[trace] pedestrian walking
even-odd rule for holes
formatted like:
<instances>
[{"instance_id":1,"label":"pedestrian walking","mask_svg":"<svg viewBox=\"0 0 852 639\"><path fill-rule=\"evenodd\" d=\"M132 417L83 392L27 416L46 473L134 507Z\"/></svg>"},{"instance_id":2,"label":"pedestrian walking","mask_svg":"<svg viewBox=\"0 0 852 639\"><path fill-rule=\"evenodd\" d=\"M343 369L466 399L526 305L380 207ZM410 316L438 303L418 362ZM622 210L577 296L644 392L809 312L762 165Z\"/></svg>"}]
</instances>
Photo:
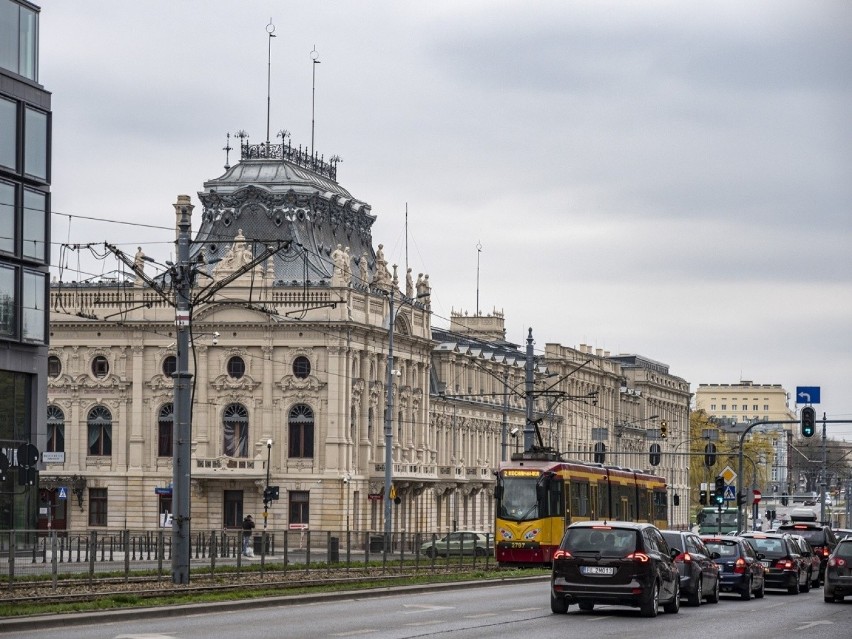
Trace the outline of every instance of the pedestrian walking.
<instances>
[{"instance_id":1,"label":"pedestrian walking","mask_svg":"<svg viewBox=\"0 0 852 639\"><path fill-rule=\"evenodd\" d=\"M255 524L251 515L247 515L244 519L242 524L243 538L243 555L247 557L253 557L252 539L253 529L255 528Z\"/></svg>"}]
</instances>

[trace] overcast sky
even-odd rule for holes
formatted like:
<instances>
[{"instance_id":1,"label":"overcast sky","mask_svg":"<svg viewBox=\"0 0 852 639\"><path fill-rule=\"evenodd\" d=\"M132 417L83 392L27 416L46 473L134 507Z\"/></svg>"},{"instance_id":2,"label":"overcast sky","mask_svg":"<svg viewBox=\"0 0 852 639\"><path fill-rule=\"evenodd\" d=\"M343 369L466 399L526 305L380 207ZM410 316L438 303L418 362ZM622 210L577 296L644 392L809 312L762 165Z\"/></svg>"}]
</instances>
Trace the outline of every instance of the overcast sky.
<instances>
[{"instance_id":1,"label":"overcast sky","mask_svg":"<svg viewBox=\"0 0 852 639\"><path fill-rule=\"evenodd\" d=\"M326 157L339 154L338 181L377 215L372 238L403 271L406 260L405 210L408 205L408 265L430 275L435 326L447 326L451 310L505 312L509 339L522 345L531 326L539 351L549 342L643 355L667 364L696 389L699 383L759 383L822 387L818 416L852 420L852 37L852 2L836 2L530 1L218 1L42 0L40 81L53 95L53 211L173 228L176 195L196 195L204 181L223 174L225 135L244 128L256 143L266 138L268 52L271 44L271 131L290 130L293 144L311 145L312 51L316 47L315 148ZM137 245L162 262L173 252L173 231L53 216L54 264L59 264L59 242L112 242L132 253ZM829 433L852 440L852 427L829 425ZM83 270L115 268L85 261ZM266 29L271 17L276 37L270 41Z\"/></svg>"}]
</instances>

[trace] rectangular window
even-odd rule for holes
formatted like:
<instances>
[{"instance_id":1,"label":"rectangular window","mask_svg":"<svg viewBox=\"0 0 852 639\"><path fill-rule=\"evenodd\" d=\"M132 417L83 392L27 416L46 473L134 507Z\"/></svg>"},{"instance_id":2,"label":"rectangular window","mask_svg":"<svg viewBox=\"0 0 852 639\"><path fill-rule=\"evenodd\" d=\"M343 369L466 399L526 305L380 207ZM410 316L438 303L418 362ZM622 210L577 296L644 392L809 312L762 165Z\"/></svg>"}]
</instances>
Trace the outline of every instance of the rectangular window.
<instances>
[{"instance_id":1,"label":"rectangular window","mask_svg":"<svg viewBox=\"0 0 852 639\"><path fill-rule=\"evenodd\" d=\"M243 491L239 490L224 490L224 517L223 526L226 528L241 528L243 517Z\"/></svg>"},{"instance_id":2,"label":"rectangular window","mask_svg":"<svg viewBox=\"0 0 852 639\"><path fill-rule=\"evenodd\" d=\"M289 458L313 458L313 424L291 423L289 426Z\"/></svg>"},{"instance_id":3,"label":"rectangular window","mask_svg":"<svg viewBox=\"0 0 852 639\"><path fill-rule=\"evenodd\" d=\"M46 180L48 175L48 117L46 113L26 107L25 111L24 166L24 172L29 175Z\"/></svg>"},{"instance_id":4,"label":"rectangular window","mask_svg":"<svg viewBox=\"0 0 852 639\"><path fill-rule=\"evenodd\" d=\"M16 311L17 301L15 281L16 279L16 268L5 266L0 266L0 337L17 338L17 318Z\"/></svg>"},{"instance_id":5,"label":"rectangular window","mask_svg":"<svg viewBox=\"0 0 852 639\"><path fill-rule=\"evenodd\" d=\"M22 338L26 341L31 342L46 343L46 325L47 321L46 302L46 276L42 273L25 270L23 274L23 325Z\"/></svg>"},{"instance_id":6,"label":"rectangular window","mask_svg":"<svg viewBox=\"0 0 852 639\"><path fill-rule=\"evenodd\" d=\"M173 513L172 508L172 495L158 495L159 499L159 505L158 509L159 513L159 527L170 528Z\"/></svg>"},{"instance_id":7,"label":"rectangular window","mask_svg":"<svg viewBox=\"0 0 852 639\"><path fill-rule=\"evenodd\" d=\"M728 410L727 409L727 405L726 404L722 404L721 406L721 410L724 411Z\"/></svg>"},{"instance_id":8,"label":"rectangular window","mask_svg":"<svg viewBox=\"0 0 852 639\"><path fill-rule=\"evenodd\" d=\"M15 253L15 236L16 190L14 185L6 182L0 182L0 251L11 253ZM0 147L2 147L2 141L0 141ZM0 150L0 155L2 155L2 150Z\"/></svg>"},{"instance_id":9,"label":"rectangular window","mask_svg":"<svg viewBox=\"0 0 852 639\"><path fill-rule=\"evenodd\" d=\"M20 7L20 28L18 70L19 74L33 81L38 81L38 13L26 7Z\"/></svg>"},{"instance_id":10,"label":"rectangular window","mask_svg":"<svg viewBox=\"0 0 852 639\"><path fill-rule=\"evenodd\" d=\"M64 424L60 423L51 423L49 422L47 426L47 433L48 437L46 451L51 452L64 452Z\"/></svg>"},{"instance_id":11,"label":"rectangular window","mask_svg":"<svg viewBox=\"0 0 852 639\"><path fill-rule=\"evenodd\" d=\"M15 171L17 170L17 103L6 99L0 98L0 165Z\"/></svg>"},{"instance_id":12,"label":"rectangular window","mask_svg":"<svg viewBox=\"0 0 852 639\"><path fill-rule=\"evenodd\" d=\"M309 524L309 491L290 491L289 493L289 524Z\"/></svg>"},{"instance_id":13,"label":"rectangular window","mask_svg":"<svg viewBox=\"0 0 852 639\"><path fill-rule=\"evenodd\" d=\"M158 456L163 457L170 457L174 455L173 446L173 426L174 422L171 420L160 420L158 423Z\"/></svg>"},{"instance_id":14,"label":"rectangular window","mask_svg":"<svg viewBox=\"0 0 852 639\"><path fill-rule=\"evenodd\" d=\"M753 410L756 411L760 410L759 409L759 406L756 404L753 405Z\"/></svg>"},{"instance_id":15,"label":"rectangular window","mask_svg":"<svg viewBox=\"0 0 852 639\"><path fill-rule=\"evenodd\" d=\"M716 409L716 404L711 404L710 409L711 411L715 411Z\"/></svg>"},{"instance_id":16,"label":"rectangular window","mask_svg":"<svg viewBox=\"0 0 852 639\"><path fill-rule=\"evenodd\" d=\"M0 0L0 66L33 81L37 81L38 23L38 13L32 9L7 0Z\"/></svg>"},{"instance_id":17,"label":"rectangular window","mask_svg":"<svg viewBox=\"0 0 852 639\"><path fill-rule=\"evenodd\" d=\"M89 526L107 526L108 498L108 488L89 488Z\"/></svg>"},{"instance_id":18,"label":"rectangular window","mask_svg":"<svg viewBox=\"0 0 852 639\"><path fill-rule=\"evenodd\" d=\"M88 451L90 456L111 456L111 424L106 424L90 423L88 426Z\"/></svg>"},{"instance_id":19,"label":"rectangular window","mask_svg":"<svg viewBox=\"0 0 852 639\"><path fill-rule=\"evenodd\" d=\"M24 191L22 232L23 236L23 256L43 262L46 261L47 206L47 196L43 193L28 189Z\"/></svg>"},{"instance_id":20,"label":"rectangular window","mask_svg":"<svg viewBox=\"0 0 852 639\"><path fill-rule=\"evenodd\" d=\"M769 411L769 406L768 404L764 404L763 410L767 412Z\"/></svg>"},{"instance_id":21,"label":"rectangular window","mask_svg":"<svg viewBox=\"0 0 852 639\"><path fill-rule=\"evenodd\" d=\"M737 405L736 404L732 404L731 406L731 410L734 411L738 410L737 409Z\"/></svg>"}]
</instances>

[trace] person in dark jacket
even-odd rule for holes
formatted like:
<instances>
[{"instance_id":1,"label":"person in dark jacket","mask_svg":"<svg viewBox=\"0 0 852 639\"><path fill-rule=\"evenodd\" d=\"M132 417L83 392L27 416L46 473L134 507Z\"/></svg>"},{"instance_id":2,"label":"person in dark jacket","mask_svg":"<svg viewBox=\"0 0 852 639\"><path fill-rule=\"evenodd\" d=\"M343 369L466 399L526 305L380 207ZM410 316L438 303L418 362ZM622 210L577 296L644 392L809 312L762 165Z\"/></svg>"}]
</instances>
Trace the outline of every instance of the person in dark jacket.
<instances>
[{"instance_id":1,"label":"person in dark jacket","mask_svg":"<svg viewBox=\"0 0 852 639\"><path fill-rule=\"evenodd\" d=\"M243 555L247 557L253 556L253 551L251 542L253 530L255 528L255 524L251 515L247 515L244 519L242 524L243 538Z\"/></svg>"}]
</instances>

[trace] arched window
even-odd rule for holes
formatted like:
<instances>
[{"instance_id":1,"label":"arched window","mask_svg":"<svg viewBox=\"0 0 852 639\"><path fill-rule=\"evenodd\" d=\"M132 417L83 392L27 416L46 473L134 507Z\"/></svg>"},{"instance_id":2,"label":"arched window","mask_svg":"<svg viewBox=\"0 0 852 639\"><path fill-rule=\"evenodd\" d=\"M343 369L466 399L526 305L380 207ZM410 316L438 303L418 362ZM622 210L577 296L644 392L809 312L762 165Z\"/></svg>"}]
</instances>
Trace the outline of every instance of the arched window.
<instances>
[{"instance_id":1,"label":"arched window","mask_svg":"<svg viewBox=\"0 0 852 639\"><path fill-rule=\"evenodd\" d=\"M87 420L88 432L88 454L92 456L111 456L112 428L112 417L110 411L104 406L99 405L94 407L89 411Z\"/></svg>"},{"instance_id":2,"label":"arched window","mask_svg":"<svg viewBox=\"0 0 852 639\"><path fill-rule=\"evenodd\" d=\"M300 379L305 379L310 375L311 369L310 360L304 356L297 356L293 363L293 372L294 376Z\"/></svg>"},{"instance_id":3,"label":"arched window","mask_svg":"<svg viewBox=\"0 0 852 639\"><path fill-rule=\"evenodd\" d=\"M47 443L46 452L64 452L64 413L60 408L54 405L49 405L47 409Z\"/></svg>"},{"instance_id":4,"label":"arched window","mask_svg":"<svg viewBox=\"0 0 852 639\"><path fill-rule=\"evenodd\" d=\"M314 415L312 409L306 405L300 404L295 406L290 410L288 422L289 432L289 458L312 458L314 454Z\"/></svg>"},{"instance_id":5,"label":"arched window","mask_svg":"<svg viewBox=\"0 0 852 639\"><path fill-rule=\"evenodd\" d=\"M223 428L224 436L223 449L224 455L232 457L248 457L249 447L249 423L247 409L242 405L238 403L234 403L226 406L223 416Z\"/></svg>"},{"instance_id":6,"label":"arched window","mask_svg":"<svg viewBox=\"0 0 852 639\"><path fill-rule=\"evenodd\" d=\"M172 403L167 403L161 407L158 418L158 456L163 457L170 457L174 455L173 446L174 414L174 408Z\"/></svg>"}]
</instances>

